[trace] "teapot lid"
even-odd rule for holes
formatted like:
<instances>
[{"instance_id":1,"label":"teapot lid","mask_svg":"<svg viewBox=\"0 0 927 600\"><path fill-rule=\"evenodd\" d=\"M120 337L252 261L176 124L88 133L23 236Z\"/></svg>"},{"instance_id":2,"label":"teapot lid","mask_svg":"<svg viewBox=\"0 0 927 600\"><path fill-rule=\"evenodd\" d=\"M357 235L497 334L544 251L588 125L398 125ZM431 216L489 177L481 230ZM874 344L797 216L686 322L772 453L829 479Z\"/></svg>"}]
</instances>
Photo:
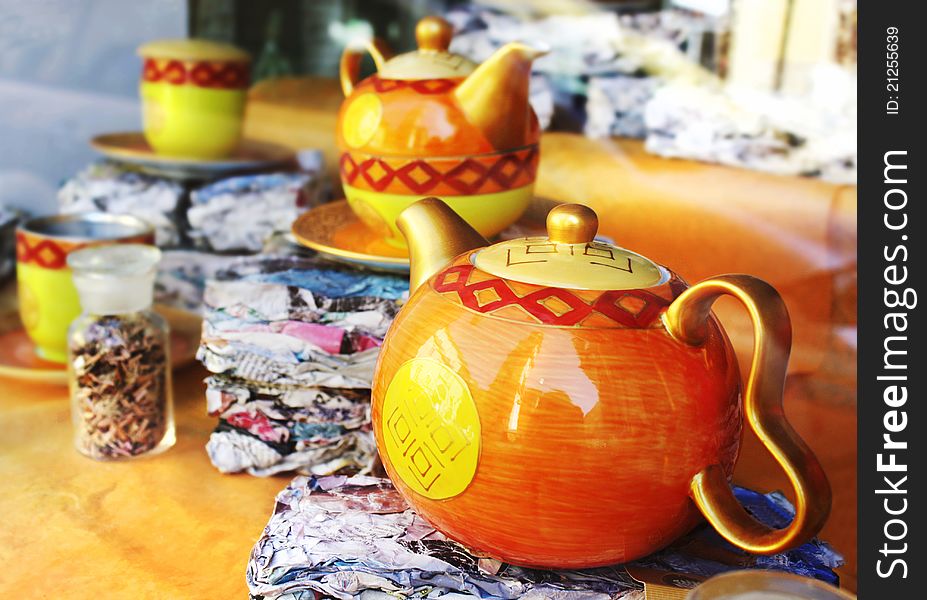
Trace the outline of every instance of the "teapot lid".
<instances>
[{"instance_id":1,"label":"teapot lid","mask_svg":"<svg viewBox=\"0 0 927 600\"><path fill-rule=\"evenodd\" d=\"M423 17L418 23L415 32L418 50L396 56L383 63L378 72L378 77L382 79L415 80L453 78L464 78L475 70L477 64L461 55L447 52L453 35L453 26L444 19L434 16Z\"/></svg>"},{"instance_id":2,"label":"teapot lid","mask_svg":"<svg viewBox=\"0 0 927 600\"><path fill-rule=\"evenodd\" d=\"M649 259L625 249L595 238L598 226L597 216L592 209L580 204L563 204L551 210L547 218L547 236L530 237L504 241L474 252L470 259L475 267L498 277L514 281L570 289L603 290L641 289L661 285L669 279L669 272Z\"/></svg>"}]
</instances>

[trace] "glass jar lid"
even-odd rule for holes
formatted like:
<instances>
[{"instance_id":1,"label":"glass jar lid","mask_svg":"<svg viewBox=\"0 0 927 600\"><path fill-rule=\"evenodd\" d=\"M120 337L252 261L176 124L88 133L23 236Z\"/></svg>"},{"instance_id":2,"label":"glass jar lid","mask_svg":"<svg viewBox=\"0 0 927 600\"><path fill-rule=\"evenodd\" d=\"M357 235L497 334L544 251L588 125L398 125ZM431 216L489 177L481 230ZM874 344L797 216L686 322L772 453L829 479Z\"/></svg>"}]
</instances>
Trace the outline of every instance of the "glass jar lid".
<instances>
[{"instance_id":1,"label":"glass jar lid","mask_svg":"<svg viewBox=\"0 0 927 600\"><path fill-rule=\"evenodd\" d=\"M607 242L595 239L598 227L597 215L587 206L576 204L564 204L552 209L547 218L547 236L528 237L501 242L475 252L470 259L476 267L495 276L509 280L568 289L607 290L640 289L652 287L665 283L669 277L668 271L645 257Z\"/></svg>"},{"instance_id":2,"label":"glass jar lid","mask_svg":"<svg viewBox=\"0 0 927 600\"><path fill-rule=\"evenodd\" d=\"M73 272L73 279L84 311L95 314L119 314L143 310L151 306L153 298L153 288L157 267L161 257L161 251L153 246L141 244L112 244L101 246L93 246L70 253L66 262Z\"/></svg>"}]
</instances>

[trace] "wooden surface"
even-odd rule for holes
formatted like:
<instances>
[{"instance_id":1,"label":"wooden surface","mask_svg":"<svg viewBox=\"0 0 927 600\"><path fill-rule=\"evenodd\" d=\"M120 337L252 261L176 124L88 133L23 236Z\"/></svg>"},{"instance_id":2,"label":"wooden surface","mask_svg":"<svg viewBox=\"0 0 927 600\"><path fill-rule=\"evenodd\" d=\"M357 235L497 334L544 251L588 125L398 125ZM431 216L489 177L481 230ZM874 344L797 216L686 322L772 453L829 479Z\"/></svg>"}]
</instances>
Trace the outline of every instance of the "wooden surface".
<instances>
[{"instance_id":1,"label":"wooden surface","mask_svg":"<svg viewBox=\"0 0 927 600\"><path fill-rule=\"evenodd\" d=\"M175 373L175 394L178 445L159 456L125 463L100 463L81 456L73 448L67 389L0 379L0 514L4 515L0 535L0 590L20 597L84 599L109 598L246 598L244 573L250 550L272 513L274 495L289 481L286 475L265 479L242 475L221 475L210 464L204 449L215 420L205 415L204 371L196 365ZM825 382L801 375L788 385L786 412L801 435L805 437L821 459L834 487L834 510L822 536L847 556L848 564L840 573L847 588L855 589L856 499L855 408L839 399ZM736 474L737 481L760 490L783 488L786 480L752 436L747 436Z\"/></svg>"},{"instance_id":2,"label":"wooden surface","mask_svg":"<svg viewBox=\"0 0 927 600\"><path fill-rule=\"evenodd\" d=\"M244 574L249 552L271 514L275 494L289 481L287 477L260 479L244 475L222 475L212 467L203 448L216 421L206 416L203 379L206 373L196 365L175 373L177 445L162 455L123 463L101 463L81 456L73 447L67 388L0 380L0 509L3 519L0 535L0 590L28 598L247 598Z\"/></svg>"}]
</instances>

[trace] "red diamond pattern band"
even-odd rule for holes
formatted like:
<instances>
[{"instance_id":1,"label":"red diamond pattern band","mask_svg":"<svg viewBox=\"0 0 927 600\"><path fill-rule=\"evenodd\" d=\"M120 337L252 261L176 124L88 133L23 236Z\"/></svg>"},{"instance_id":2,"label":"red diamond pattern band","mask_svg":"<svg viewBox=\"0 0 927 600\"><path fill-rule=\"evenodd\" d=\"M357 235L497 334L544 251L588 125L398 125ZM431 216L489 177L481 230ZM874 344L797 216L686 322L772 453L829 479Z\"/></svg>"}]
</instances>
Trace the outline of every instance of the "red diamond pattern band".
<instances>
[{"instance_id":1,"label":"red diamond pattern band","mask_svg":"<svg viewBox=\"0 0 927 600\"><path fill-rule=\"evenodd\" d=\"M531 184L535 179L539 154L536 144L513 151L499 154L477 155L464 158L389 158L342 153L339 163L342 181L353 187L381 192L416 195L434 194L441 195L467 195L500 192Z\"/></svg>"},{"instance_id":2,"label":"red diamond pattern band","mask_svg":"<svg viewBox=\"0 0 927 600\"><path fill-rule=\"evenodd\" d=\"M528 321L559 326L580 326L589 317L595 315L603 317L614 326L629 328L649 328L659 323L660 314L685 287L684 282L675 277L665 286L660 286L670 292L670 298L645 290L615 290L599 292L597 296L584 298L576 292L561 288L519 283L522 292L514 290L510 282L491 276L462 261L455 261L455 265L439 273L434 280L433 286L436 291L445 294L453 293L465 307L483 314L495 313L507 307L519 307ZM471 281L474 272L483 275L479 281ZM484 303L480 299L481 292L492 299ZM553 310L549 304L553 300L561 310Z\"/></svg>"},{"instance_id":3,"label":"red diamond pattern band","mask_svg":"<svg viewBox=\"0 0 927 600\"><path fill-rule=\"evenodd\" d=\"M249 66L245 63L233 63L185 62L178 60L159 60L152 57L144 60L142 79L147 82L154 83L162 82L174 85L182 85L189 84L199 87L221 89L239 89L247 87L249 83Z\"/></svg>"},{"instance_id":4,"label":"red diamond pattern band","mask_svg":"<svg viewBox=\"0 0 927 600\"><path fill-rule=\"evenodd\" d=\"M31 244L24 233L18 232L16 236L16 247L17 261L22 264L34 263L43 268L57 270L65 267L68 251L74 248L65 249L54 241L49 239L40 239Z\"/></svg>"},{"instance_id":5,"label":"red diamond pattern band","mask_svg":"<svg viewBox=\"0 0 927 600\"><path fill-rule=\"evenodd\" d=\"M377 93L386 93L394 91L408 89L418 93L427 95L447 93L457 86L460 80L448 79L401 80L397 79L383 79L377 76L373 76L368 79Z\"/></svg>"}]
</instances>

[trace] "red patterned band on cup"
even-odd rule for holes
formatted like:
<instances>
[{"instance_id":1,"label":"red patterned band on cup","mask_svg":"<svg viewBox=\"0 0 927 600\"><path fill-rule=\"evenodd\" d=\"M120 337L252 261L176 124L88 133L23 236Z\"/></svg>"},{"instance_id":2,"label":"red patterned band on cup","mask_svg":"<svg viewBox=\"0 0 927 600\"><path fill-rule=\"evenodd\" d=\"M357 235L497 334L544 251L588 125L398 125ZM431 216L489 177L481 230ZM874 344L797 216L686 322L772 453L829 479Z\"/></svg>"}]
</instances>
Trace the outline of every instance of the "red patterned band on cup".
<instances>
[{"instance_id":1,"label":"red patterned band on cup","mask_svg":"<svg viewBox=\"0 0 927 600\"><path fill-rule=\"evenodd\" d=\"M133 243L153 245L155 240L153 233L141 234L115 240L89 240L85 242L52 239L20 230L16 234L16 255L18 264L31 264L45 269L56 270L67 268L67 255L72 252L88 246L112 243Z\"/></svg>"},{"instance_id":2,"label":"red patterned band on cup","mask_svg":"<svg viewBox=\"0 0 927 600\"><path fill-rule=\"evenodd\" d=\"M240 62L186 62L178 60L167 60L152 58L146 58L144 62L142 77L143 81L151 83L167 83L173 85L184 85L189 84L199 87L219 89L239 89L246 88L249 83L249 64Z\"/></svg>"}]
</instances>

